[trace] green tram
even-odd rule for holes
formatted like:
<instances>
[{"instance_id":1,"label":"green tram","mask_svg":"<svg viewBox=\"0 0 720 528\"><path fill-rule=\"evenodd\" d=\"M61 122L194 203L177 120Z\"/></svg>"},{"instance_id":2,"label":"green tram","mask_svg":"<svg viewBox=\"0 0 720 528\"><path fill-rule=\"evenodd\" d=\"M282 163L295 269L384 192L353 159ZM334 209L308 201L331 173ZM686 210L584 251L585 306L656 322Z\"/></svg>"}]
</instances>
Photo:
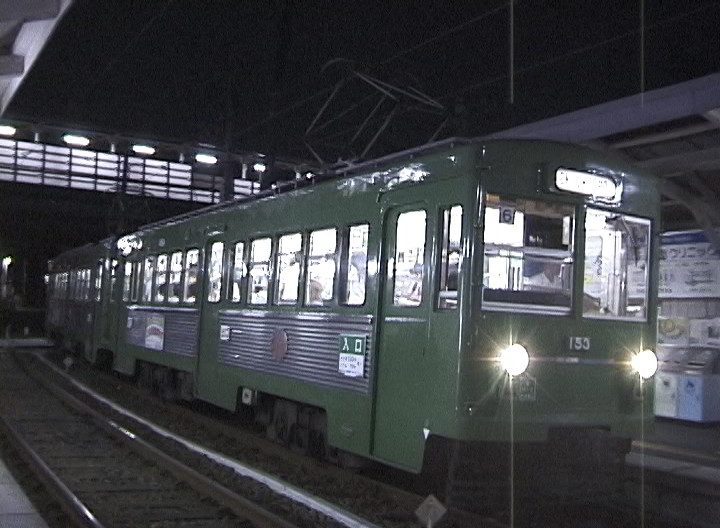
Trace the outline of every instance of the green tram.
<instances>
[{"instance_id":1,"label":"green tram","mask_svg":"<svg viewBox=\"0 0 720 528\"><path fill-rule=\"evenodd\" d=\"M554 430L602 429L619 438L637 437L653 415L652 377L655 370L657 251L660 196L656 179L611 156L577 146L537 141L490 141L454 138L265 192L253 198L221 204L149 225L120 238L69 251L50 262L48 328L92 362L102 363L123 374L136 375L174 397L200 399L229 410L252 406L273 438L315 451L325 449L367 457L414 472L420 472L429 438L500 443L544 442Z\"/></svg>"}]
</instances>

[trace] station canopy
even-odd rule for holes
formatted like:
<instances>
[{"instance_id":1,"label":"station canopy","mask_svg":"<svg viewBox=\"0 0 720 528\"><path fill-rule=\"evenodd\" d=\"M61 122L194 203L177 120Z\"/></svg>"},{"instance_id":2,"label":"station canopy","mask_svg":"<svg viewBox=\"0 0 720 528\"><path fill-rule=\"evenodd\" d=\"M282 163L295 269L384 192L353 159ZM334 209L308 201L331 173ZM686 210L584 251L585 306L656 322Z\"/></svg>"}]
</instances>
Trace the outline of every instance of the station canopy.
<instances>
[{"instance_id":1,"label":"station canopy","mask_svg":"<svg viewBox=\"0 0 720 528\"><path fill-rule=\"evenodd\" d=\"M45 46L60 20L74 0L0 0L0 116L4 112L21 83L34 64L35 60Z\"/></svg>"}]
</instances>

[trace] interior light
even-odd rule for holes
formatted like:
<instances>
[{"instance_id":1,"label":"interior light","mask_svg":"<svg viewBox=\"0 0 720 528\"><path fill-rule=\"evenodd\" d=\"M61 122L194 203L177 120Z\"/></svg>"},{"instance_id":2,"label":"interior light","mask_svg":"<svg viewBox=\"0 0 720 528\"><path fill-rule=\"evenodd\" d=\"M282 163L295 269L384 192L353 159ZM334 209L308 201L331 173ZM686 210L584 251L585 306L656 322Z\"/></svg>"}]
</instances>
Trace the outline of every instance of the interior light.
<instances>
[{"instance_id":1,"label":"interior light","mask_svg":"<svg viewBox=\"0 0 720 528\"><path fill-rule=\"evenodd\" d=\"M651 377L656 373L658 366L658 360L656 355L653 351L646 349L632 357L631 362L632 367L643 379L647 379Z\"/></svg>"},{"instance_id":2,"label":"interior light","mask_svg":"<svg viewBox=\"0 0 720 528\"><path fill-rule=\"evenodd\" d=\"M529 364L529 355L525 347L520 344L516 343L503 350L500 356L500 362L504 369L512 376L516 376L522 374L527 368Z\"/></svg>"},{"instance_id":3,"label":"interior light","mask_svg":"<svg viewBox=\"0 0 720 528\"><path fill-rule=\"evenodd\" d=\"M255 163L253 166L253 170L260 173L265 172L266 168L265 164L261 163Z\"/></svg>"},{"instance_id":4,"label":"interior light","mask_svg":"<svg viewBox=\"0 0 720 528\"><path fill-rule=\"evenodd\" d=\"M90 142L89 138L82 136L70 134L63 135L63 140L66 144L79 147L84 147L88 146Z\"/></svg>"},{"instance_id":5,"label":"interior light","mask_svg":"<svg viewBox=\"0 0 720 528\"><path fill-rule=\"evenodd\" d=\"M7 256L2 259L2 265L4 269L6 269L12 264L13 260L11 256Z\"/></svg>"},{"instance_id":6,"label":"interior light","mask_svg":"<svg viewBox=\"0 0 720 528\"><path fill-rule=\"evenodd\" d=\"M132 146L132 150L137 154L144 155L153 155L155 152L155 148L151 146L145 145L137 144Z\"/></svg>"},{"instance_id":7,"label":"interior light","mask_svg":"<svg viewBox=\"0 0 720 528\"><path fill-rule=\"evenodd\" d=\"M16 128L12 126L8 125L0 125L0 135L9 137L14 136L16 132Z\"/></svg>"},{"instance_id":8,"label":"interior light","mask_svg":"<svg viewBox=\"0 0 720 528\"><path fill-rule=\"evenodd\" d=\"M208 164L212 165L217 163L217 157L213 155L207 154L199 153L195 155L195 160L200 163Z\"/></svg>"}]
</instances>

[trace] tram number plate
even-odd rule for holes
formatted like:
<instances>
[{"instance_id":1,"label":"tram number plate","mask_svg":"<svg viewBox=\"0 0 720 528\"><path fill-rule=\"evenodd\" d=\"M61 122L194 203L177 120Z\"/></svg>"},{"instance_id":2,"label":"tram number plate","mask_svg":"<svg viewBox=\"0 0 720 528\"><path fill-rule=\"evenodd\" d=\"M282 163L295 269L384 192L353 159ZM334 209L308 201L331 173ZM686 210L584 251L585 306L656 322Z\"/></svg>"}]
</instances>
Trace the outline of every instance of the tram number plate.
<instances>
[{"instance_id":1,"label":"tram number plate","mask_svg":"<svg viewBox=\"0 0 720 528\"><path fill-rule=\"evenodd\" d=\"M508 399L510 395L510 390L512 386L512 396L515 401L524 402L536 402L536 382L535 378L526 375L513 378L511 383L506 384L503 396Z\"/></svg>"},{"instance_id":2,"label":"tram number plate","mask_svg":"<svg viewBox=\"0 0 720 528\"><path fill-rule=\"evenodd\" d=\"M591 347L591 342L590 337L584 336L568 336L568 346L569 350L576 351L589 351Z\"/></svg>"}]
</instances>

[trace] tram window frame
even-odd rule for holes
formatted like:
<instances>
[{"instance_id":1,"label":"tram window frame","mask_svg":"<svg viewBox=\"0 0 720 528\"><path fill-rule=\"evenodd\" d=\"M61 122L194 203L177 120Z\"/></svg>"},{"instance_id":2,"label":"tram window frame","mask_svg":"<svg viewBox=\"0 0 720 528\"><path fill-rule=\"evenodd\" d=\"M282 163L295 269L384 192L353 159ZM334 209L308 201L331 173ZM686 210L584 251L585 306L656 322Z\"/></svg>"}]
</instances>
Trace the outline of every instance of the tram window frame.
<instances>
[{"instance_id":1,"label":"tram window frame","mask_svg":"<svg viewBox=\"0 0 720 528\"><path fill-rule=\"evenodd\" d=\"M575 237L579 215L576 204L543 196L530 198L501 193L486 193L483 197L481 212L482 217L483 257L482 265L483 275L482 297L483 309L491 311L509 311L567 316L572 313L575 279L577 270Z\"/></svg>"},{"instance_id":2,"label":"tram window frame","mask_svg":"<svg viewBox=\"0 0 720 528\"><path fill-rule=\"evenodd\" d=\"M438 241L440 245L438 253L438 263L437 268L439 272L437 279L436 296L436 306L438 310L456 310L459 304L460 288L462 275L464 223L464 207L460 204L454 204L449 206L441 208L438 216L440 220ZM458 240L454 240L453 231L456 225L453 221L453 211L460 211L458 220L459 224ZM451 257L454 252L458 256L453 269L453 263ZM454 270L454 285L452 284L453 272Z\"/></svg>"},{"instance_id":3,"label":"tram window frame","mask_svg":"<svg viewBox=\"0 0 720 528\"><path fill-rule=\"evenodd\" d=\"M369 239L371 231L369 222L349 224L344 231L342 246L342 252L339 282L342 286L342 305L349 306L364 306L367 300L368 258ZM353 230L359 230L362 241L360 247L353 247Z\"/></svg>"},{"instance_id":4,"label":"tram window frame","mask_svg":"<svg viewBox=\"0 0 720 528\"><path fill-rule=\"evenodd\" d=\"M395 251L393 256L392 289L392 304L397 307L410 308L417 308L423 305L427 296L425 291L426 267L425 261L428 244L428 226L429 214L425 208L405 210L398 214L395 223L394 239L395 243ZM406 240L406 236L398 237L401 227L401 218L407 216L409 221L408 225L417 225L419 220L408 217L408 215L423 213L422 230L423 243L422 248L408 246L409 249L421 250L414 255L415 262L409 266L406 265L406 256L399 243L399 239ZM401 262L406 269L409 280L405 280L404 274L397 273ZM408 291L408 282L412 283ZM402 283L398 278L403 277ZM413 259L411 255L408 263Z\"/></svg>"},{"instance_id":5,"label":"tram window frame","mask_svg":"<svg viewBox=\"0 0 720 528\"><path fill-rule=\"evenodd\" d=\"M169 261L168 254L163 253L158 255L156 259L155 274L153 282L153 302L158 303L164 303L167 298L168 265Z\"/></svg>"},{"instance_id":6,"label":"tram window frame","mask_svg":"<svg viewBox=\"0 0 720 528\"><path fill-rule=\"evenodd\" d=\"M338 236L339 230L334 226L314 230L309 232L307 239L307 247L306 268L304 290L305 288L305 297L304 302L305 306L325 306L330 304L335 297L338 272ZM332 261L332 278L328 295L322 280L317 279L319 273L313 273L313 266L316 264L322 265L322 261ZM321 246L317 252L313 252L313 237L328 232L332 232L334 244L332 252L321 252L323 248Z\"/></svg>"},{"instance_id":7,"label":"tram window frame","mask_svg":"<svg viewBox=\"0 0 720 528\"><path fill-rule=\"evenodd\" d=\"M207 277L207 284L208 286L206 298L209 303L218 303L222 298L222 284L224 275L225 249L225 244L221 241L214 241L210 246L210 253L208 261Z\"/></svg>"},{"instance_id":8,"label":"tram window frame","mask_svg":"<svg viewBox=\"0 0 720 528\"><path fill-rule=\"evenodd\" d=\"M649 293L650 259L653 220L635 215L586 206L585 211L584 247L583 318L639 322L648 320Z\"/></svg>"},{"instance_id":9,"label":"tram window frame","mask_svg":"<svg viewBox=\"0 0 720 528\"><path fill-rule=\"evenodd\" d=\"M117 279L119 268L119 263L118 259L109 259L108 261L110 268L109 272L110 274L110 283L109 294L111 303L116 303L115 292L115 287Z\"/></svg>"},{"instance_id":10,"label":"tram window frame","mask_svg":"<svg viewBox=\"0 0 720 528\"><path fill-rule=\"evenodd\" d=\"M179 304L181 300L184 253L183 251L175 251L170 255L168 279L168 287L167 302L171 304Z\"/></svg>"},{"instance_id":11,"label":"tram window frame","mask_svg":"<svg viewBox=\"0 0 720 528\"><path fill-rule=\"evenodd\" d=\"M129 261L125 261L124 266L123 289L122 298L123 302L129 302L131 298L132 283L133 275L133 262ZM111 299L112 297L112 290L111 292Z\"/></svg>"},{"instance_id":12,"label":"tram window frame","mask_svg":"<svg viewBox=\"0 0 720 528\"><path fill-rule=\"evenodd\" d=\"M247 261L246 248L250 246L243 241L236 241L232 247L232 267L229 272L229 285L227 294L230 302L235 304L243 302L244 292L245 280L247 276Z\"/></svg>"},{"instance_id":13,"label":"tram window frame","mask_svg":"<svg viewBox=\"0 0 720 528\"><path fill-rule=\"evenodd\" d=\"M294 232L278 236L274 258L276 275L275 280L274 304L288 306L297 305L299 301L305 265L305 254L306 238L302 232ZM284 294L286 285L290 288L288 297ZM296 244L299 239L299 245Z\"/></svg>"},{"instance_id":14,"label":"tram window frame","mask_svg":"<svg viewBox=\"0 0 720 528\"><path fill-rule=\"evenodd\" d=\"M156 256L154 255L147 255L143 262L143 276L141 301L148 304L153 301L152 295L153 293L154 275Z\"/></svg>"},{"instance_id":15,"label":"tram window frame","mask_svg":"<svg viewBox=\"0 0 720 528\"><path fill-rule=\"evenodd\" d=\"M102 299L102 285L104 268L103 259L99 259L96 264L95 289L95 293L94 300L99 303Z\"/></svg>"},{"instance_id":16,"label":"tram window frame","mask_svg":"<svg viewBox=\"0 0 720 528\"><path fill-rule=\"evenodd\" d=\"M200 261L201 257L199 248L189 248L185 253L185 259L183 272L182 304L196 304L198 297L198 284L200 272ZM191 288L195 290L191 292Z\"/></svg>"},{"instance_id":17,"label":"tram window frame","mask_svg":"<svg viewBox=\"0 0 720 528\"><path fill-rule=\"evenodd\" d=\"M272 275L272 261L274 241L272 237L268 236L253 238L249 243L250 249L248 260L248 285L246 294L247 304L254 306L262 306L267 305L270 299L270 290ZM255 291L253 272L256 267L260 269L263 265L266 269L263 273L265 280L265 286ZM265 256L265 252L261 255L255 255L255 249L261 243L265 244L266 240L268 245L267 258L263 260L256 260L256 257ZM260 295L264 293L264 298Z\"/></svg>"},{"instance_id":18,"label":"tram window frame","mask_svg":"<svg viewBox=\"0 0 720 528\"><path fill-rule=\"evenodd\" d=\"M92 273L92 268L85 268L83 271L83 279L84 277L83 283L84 287L83 296L83 300L87 302L91 301Z\"/></svg>"},{"instance_id":19,"label":"tram window frame","mask_svg":"<svg viewBox=\"0 0 720 528\"><path fill-rule=\"evenodd\" d=\"M138 260L133 261L133 274L132 283L131 298L131 302L139 302L142 282L142 259L138 258Z\"/></svg>"}]
</instances>

